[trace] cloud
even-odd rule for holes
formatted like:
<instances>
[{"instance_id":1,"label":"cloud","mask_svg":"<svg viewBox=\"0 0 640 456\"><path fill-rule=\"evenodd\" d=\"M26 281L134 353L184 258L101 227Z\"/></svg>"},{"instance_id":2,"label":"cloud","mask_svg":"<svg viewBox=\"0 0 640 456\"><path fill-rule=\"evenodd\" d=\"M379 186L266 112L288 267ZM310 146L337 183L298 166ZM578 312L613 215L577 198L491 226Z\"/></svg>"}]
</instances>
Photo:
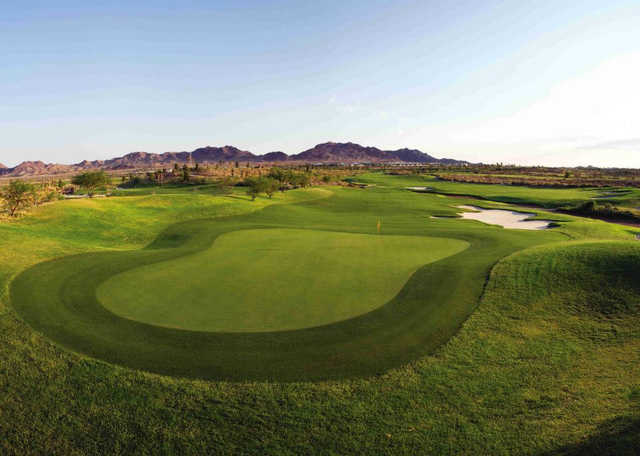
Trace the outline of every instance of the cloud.
<instances>
[{"instance_id":1,"label":"cloud","mask_svg":"<svg viewBox=\"0 0 640 456\"><path fill-rule=\"evenodd\" d=\"M442 153L472 159L476 156L481 159L516 163L572 165L587 164L602 166L617 166L640 167L640 139L637 135L640 131L640 91L637 86L640 79L640 52L617 56L605 61L574 77L558 82L552 86L538 99L505 115L470 121L455 121L444 124L426 126L406 134L417 144L429 144Z\"/></svg>"},{"instance_id":2,"label":"cloud","mask_svg":"<svg viewBox=\"0 0 640 456\"><path fill-rule=\"evenodd\" d=\"M625 139L603 142L580 147L584 149L605 150L636 150L640 151L640 138L633 138L629 139Z\"/></svg>"},{"instance_id":3,"label":"cloud","mask_svg":"<svg viewBox=\"0 0 640 456\"><path fill-rule=\"evenodd\" d=\"M561 82L550 88L546 95L535 102L508 116L497 118L472 126L464 134L469 140L492 141L534 140L540 136L557 137L579 137L587 135L612 141L617 138L632 137L640 130L640 92L637 85L640 80L640 54L632 54L618 57L605 62L581 75Z\"/></svg>"}]
</instances>

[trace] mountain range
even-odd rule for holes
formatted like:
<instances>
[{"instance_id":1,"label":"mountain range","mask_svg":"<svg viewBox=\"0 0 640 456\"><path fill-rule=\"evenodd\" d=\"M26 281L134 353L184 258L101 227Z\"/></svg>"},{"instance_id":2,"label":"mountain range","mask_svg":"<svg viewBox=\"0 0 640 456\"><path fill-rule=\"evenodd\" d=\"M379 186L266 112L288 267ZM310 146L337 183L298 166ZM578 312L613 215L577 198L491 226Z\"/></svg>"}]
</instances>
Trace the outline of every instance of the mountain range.
<instances>
[{"instance_id":1,"label":"mountain range","mask_svg":"<svg viewBox=\"0 0 640 456\"><path fill-rule=\"evenodd\" d=\"M170 167L177 163L181 165L186 163L193 164L197 163L208 164L224 162L301 163L420 163L427 164L460 165L468 162L451 159L439 159L415 149L382 150L375 147L368 147L349 142L344 143L326 142L297 154L290 155L277 151L259 155L231 146L216 147L210 146L199 148L191 152L167 152L163 153L133 152L120 157L106 160L83 161L70 165L51 163L45 163L41 161L25 161L12 168L0 164L0 175L15 177L38 175L49 175L97 169L112 170Z\"/></svg>"}]
</instances>

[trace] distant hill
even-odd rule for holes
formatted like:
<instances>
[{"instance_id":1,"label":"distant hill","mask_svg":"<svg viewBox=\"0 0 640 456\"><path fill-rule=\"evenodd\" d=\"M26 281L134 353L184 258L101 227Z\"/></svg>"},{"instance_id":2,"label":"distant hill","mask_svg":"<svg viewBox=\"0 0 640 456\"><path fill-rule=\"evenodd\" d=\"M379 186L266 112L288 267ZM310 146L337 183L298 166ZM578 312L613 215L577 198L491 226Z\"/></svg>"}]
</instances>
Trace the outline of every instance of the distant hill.
<instances>
[{"instance_id":1,"label":"distant hill","mask_svg":"<svg viewBox=\"0 0 640 456\"><path fill-rule=\"evenodd\" d=\"M214 147L208 146L194 150L191 154L191 158L194 162L201 163L209 163L223 161L256 161L257 156L250 152L241 150L233 146L227 146L220 147Z\"/></svg>"},{"instance_id":2,"label":"distant hill","mask_svg":"<svg viewBox=\"0 0 640 456\"><path fill-rule=\"evenodd\" d=\"M41 161L26 161L11 169L0 164L0 175L20 177L35 175L50 175L85 171L95 169L113 170L170 167L176 163L181 164L232 162L251 162L276 163L287 162L310 163L343 163L347 164L360 163L427 163L451 165L463 164L467 162L450 159L438 159L424 152L414 149L383 150L354 143L342 143L328 142L316 145L312 148L290 156L280 151L259 155L228 145L220 147L208 146L199 148L191 152L167 152L163 153L133 152L120 157L106 160L82 161L72 165L67 165L51 163L47 164Z\"/></svg>"},{"instance_id":3,"label":"distant hill","mask_svg":"<svg viewBox=\"0 0 640 456\"><path fill-rule=\"evenodd\" d=\"M187 152L166 152L161 154L157 154L144 152L133 152L122 157L106 160L98 167L109 169L127 169L144 167L171 166L175 163L185 163L190 161L191 153Z\"/></svg>"},{"instance_id":4,"label":"distant hill","mask_svg":"<svg viewBox=\"0 0 640 456\"><path fill-rule=\"evenodd\" d=\"M69 165L52 164L46 164L41 161L25 161L13 168L5 168L0 170L3 175L8 175L17 177L33 175L54 174L63 173L68 171Z\"/></svg>"},{"instance_id":5,"label":"distant hill","mask_svg":"<svg viewBox=\"0 0 640 456\"><path fill-rule=\"evenodd\" d=\"M326 142L328 143L319 144L311 148L291 157L292 159L296 160L314 162L354 162L359 161L363 162L370 161L378 162L384 160L390 160L393 158L389 153L380 150L374 147L366 147L353 143L340 143Z\"/></svg>"},{"instance_id":6,"label":"distant hill","mask_svg":"<svg viewBox=\"0 0 640 456\"><path fill-rule=\"evenodd\" d=\"M279 151L273 151L275 152L270 152L258 157L264 162L282 162L286 161L290 158L289 157L286 153Z\"/></svg>"},{"instance_id":7,"label":"distant hill","mask_svg":"<svg viewBox=\"0 0 640 456\"><path fill-rule=\"evenodd\" d=\"M354 143L341 143L327 142L290 157L291 160L296 160L308 162L337 162L352 163L356 162L369 163L392 162L464 164L465 162L450 159L438 159L428 154L415 149L382 150L375 147L367 147Z\"/></svg>"}]
</instances>

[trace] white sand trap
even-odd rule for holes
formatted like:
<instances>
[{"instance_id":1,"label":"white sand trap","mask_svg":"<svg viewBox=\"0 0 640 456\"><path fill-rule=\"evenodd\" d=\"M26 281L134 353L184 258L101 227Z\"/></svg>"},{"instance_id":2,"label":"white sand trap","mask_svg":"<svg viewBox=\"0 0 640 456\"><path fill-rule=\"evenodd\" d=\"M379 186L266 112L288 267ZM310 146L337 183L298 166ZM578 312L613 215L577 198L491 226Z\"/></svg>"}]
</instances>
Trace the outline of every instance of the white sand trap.
<instances>
[{"instance_id":1,"label":"white sand trap","mask_svg":"<svg viewBox=\"0 0 640 456\"><path fill-rule=\"evenodd\" d=\"M406 189L411 191L418 192L430 192L434 190L430 187L407 187Z\"/></svg>"},{"instance_id":2,"label":"white sand trap","mask_svg":"<svg viewBox=\"0 0 640 456\"><path fill-rule=\"evenodd\" d=\"M475 212L464 212L461 214L462 218L467 219L476 220L485 223L495 225L499 225L505 228L512 229L522 229L535 230L548 229L551 221L543 220L527 220L536 214L497 209L485 209L474 206L461 205L456 207Z\"/></svg>"}]
</instances>

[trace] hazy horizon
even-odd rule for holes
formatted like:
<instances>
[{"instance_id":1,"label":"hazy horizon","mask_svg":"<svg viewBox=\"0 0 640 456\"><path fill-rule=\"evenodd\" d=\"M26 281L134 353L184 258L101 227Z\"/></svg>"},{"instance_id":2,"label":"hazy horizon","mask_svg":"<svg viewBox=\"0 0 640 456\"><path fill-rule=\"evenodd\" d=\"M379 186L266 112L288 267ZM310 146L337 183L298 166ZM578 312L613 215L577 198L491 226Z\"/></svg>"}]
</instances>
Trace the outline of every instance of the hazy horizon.
<instances>
[{"instance_id":1,"label":"hazy horizon","mask_svg":"<svg viewBox=\"0 0 640 456\"><path fill-rule=\"evenodd\" d=\"M65 163L113 158L132 152L193 151L196 147L231 145L260 155L277 149L292 155L326 141L349 142L386 149L415 148L432 155L475 162L531 165L640 167L640 3L632 1L539 2L528 6L516 1L438 2L329 1L325 2L279 1L111 2L106 6L64 0L53 5L45 3L4 5L0 25L4 62L0 88L0 163L11 167L25 160Z\"/></svg>"}]
</instances>

